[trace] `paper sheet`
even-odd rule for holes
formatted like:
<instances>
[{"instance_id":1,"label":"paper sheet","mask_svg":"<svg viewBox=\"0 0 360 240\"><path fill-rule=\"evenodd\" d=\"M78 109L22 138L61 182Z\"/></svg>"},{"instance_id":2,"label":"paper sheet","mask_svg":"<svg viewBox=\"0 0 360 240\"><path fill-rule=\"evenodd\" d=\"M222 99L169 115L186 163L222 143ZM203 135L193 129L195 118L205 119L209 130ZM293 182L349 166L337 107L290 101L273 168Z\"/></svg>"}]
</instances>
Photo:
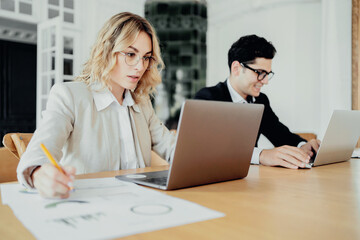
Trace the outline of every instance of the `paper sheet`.
<instances>
[{"instance_id":1,"label":"paper sheet","mask_svg":"<svg viewBox=\"0 0 360 240\"><path fill-rule=\"evenodd\" d=\"M353 153L352 156L352 158L360 158L360 148L356 148Z\"/></svg>"},{"instance_id":2,"label":"paper sheet","mask_svg":"<svg viewBox=\"0 0 360 240\"><path fill-rule=\"evenodd\" d=\"M196 222L224 216L224 214L181 199L175 198L162 193L139 186L135 184L121 181L114 178L93 179L75 180L75 190L68 199L43 199L37 193L27 191L19 184L1 184L1 191L3 204L8 204L18 218L32 233L37 239L102 239L119 237Z\"/></svg>"}]
</instances>

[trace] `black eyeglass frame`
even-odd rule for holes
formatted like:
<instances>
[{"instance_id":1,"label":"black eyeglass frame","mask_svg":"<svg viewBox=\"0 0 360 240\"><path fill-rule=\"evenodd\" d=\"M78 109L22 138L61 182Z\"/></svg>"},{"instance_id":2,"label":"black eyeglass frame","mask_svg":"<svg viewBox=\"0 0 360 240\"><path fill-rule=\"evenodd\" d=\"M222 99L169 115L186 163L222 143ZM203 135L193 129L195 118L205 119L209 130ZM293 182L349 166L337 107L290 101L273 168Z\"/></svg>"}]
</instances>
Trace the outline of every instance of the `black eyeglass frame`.
<instances>
[{"instance_id":1,"label":"black eyeglass frame","mask_svg":"<svg viewBox=\"0 0 360 240\"><path fill-rule=\"evenodd\" d=\"M260 81L264 80L266 77L267 76L268 76L268 80L269 80L273 77L275 73L272 71L268 72L264 70L260 70L252 68L245 63L240 63L241 66L249 69L256 73L258 75L257 80Z\"/></svg>"},{"instance_id":2,"label":"black eyeglass frame","mask_svg":"<svg viewBox=\"0 0 360 240\"><path fill-rule=\"evenodd\" d=\"M147 70L150 70L155 64L156 66L156 59L152 56L148 56L140 57L139 55L136 61L137 62L133 64L129 64L127 58L131 52L125 52L119 51L118 53L122 54L125 58L125 63L129 66L134 66L138 64L141 59L143 60L143 65L145 62L147 58L149 60L147 68ZM132 53L135 54L137 55L137 53Z\"/></svg>"}]
</instances>

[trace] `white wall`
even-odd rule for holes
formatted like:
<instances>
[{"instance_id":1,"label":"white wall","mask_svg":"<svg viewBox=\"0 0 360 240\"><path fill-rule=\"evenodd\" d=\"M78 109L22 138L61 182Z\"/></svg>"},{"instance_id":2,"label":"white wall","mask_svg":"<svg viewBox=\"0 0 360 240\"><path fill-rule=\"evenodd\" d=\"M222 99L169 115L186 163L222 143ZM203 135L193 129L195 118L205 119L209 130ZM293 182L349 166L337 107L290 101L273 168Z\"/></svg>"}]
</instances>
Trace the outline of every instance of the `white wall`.
<instances>
[{"instance_id":1,"label":"white wall","mask_svg":"<svg viewBox=\"0 0 360 240\"><path fill-rule=\"evenodd\" d=\"M82 45L81 50L82 54L80 64L84 64L87 60L89 56L92 46L95 42L98 32L107 20L117 13L126 11L134 13L144 17L145 0L85 0L81 0L81 20L80 22L82 34Z\"/></svg>"},{"instance_id":2,"label":"white wall","mask_svg":"<svg viewBox=\"0 0 360 240\"><path fill-rule=\"evenodd\" d=\"M333 109L351 109L351 0L207 0L208 6L207 65L207 86L214 85L220 81L224 81L229 74L227 63L227 53L231 45L241 36L249 34L256 34L264 37L272 42L277 49L277 53L273 61L273 70L276 74L268 86L263 87L263 92L269 96L272 107L282 122L295 132L312 132L322 136ZM101 0L81 0L81 17L80 25L82 33L81 46L81 65L88 59L91 47L95 40L98 32L106 20L118 12L129 11L143 16L145 0Z\"/></svg>"},{"instance_id":3,"label":"white wall","mask_svg":"<svg viewBox=\"0 0 360 240\"><path fill-rule=\"evenodd\" d=\"M321 136L329 118L334 108L350 109L351 105L351 0L259 0L255 1L245 0L208 0L208 40L207 44L208 54L207 85L214 85L228 77L229 71L227 64L227 53L232 43L239 39L242 35L255 34L263 37L272 42L278 51L273 61L273 70L276 74L267 86L263 87L263 92L270 96L271 106L282 122L295 132L312 132ZM341 73L337 74L337 78L326 84L326 78L331 77L334 65L330 59L337 60L336 63L342 62L340 67ZM340 82L342 83L341 91L335 92ZM326 94L329 89L334 96ZM327 29L328 34L324 35L324 29ZM346 99L336 101L330 99ZM325 58L329 63L324 63Z\"/></svg>"},{"instance_id":4,"label":"white wall","mask_svg":"<svg viewBox=\"0 0 360 240\"><path fill-rule=\"evenodd\" d=\"M236 41L240 36L250 34L258 34L273 42L277 50L273 63L273 70L276 74L268 86L263 87L263 91L270 97L272 107L279 117L293 132L314 132L321 138L331 114L334 109L351 109L351 0L207 0L208 6L207 65L207 85L214 85L220 81L224 81L229 74L227 63L227 53L232 43ZM143 16L145 0L79 0L80 11L75 12L80 15L81 47L80 65L88 59L91 46L95 41L98 32L106 20L118 12L129 11Z\"/></svg>"},{"instance_id":5,"label":"white wall","mask_svg":"<svg viewBox=\"0 0 360 240\"><path fill-rule=\"evenodd\" d=\"M327 124L333 110L336 109L351 109L351 53L351 1L347 0L343 1L339 0L323 0L322 9L322 22L321 63L320 96L320 118L322 133L325 130L323 126Z\"/></svg>"}]
</instances>

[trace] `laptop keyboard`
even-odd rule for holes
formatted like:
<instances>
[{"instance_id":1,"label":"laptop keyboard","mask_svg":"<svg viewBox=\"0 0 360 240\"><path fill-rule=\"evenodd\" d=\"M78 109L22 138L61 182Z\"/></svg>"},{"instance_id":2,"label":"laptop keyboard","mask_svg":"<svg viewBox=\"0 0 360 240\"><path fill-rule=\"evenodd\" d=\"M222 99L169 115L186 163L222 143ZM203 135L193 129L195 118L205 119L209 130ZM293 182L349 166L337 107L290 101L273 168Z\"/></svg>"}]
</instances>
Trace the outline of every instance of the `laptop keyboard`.
<instances>
[{"instance_id":1,"label":"laptop keyboard","mask_svg":"<svg viewBox=\"0 0 360 240\"><path fill-rule=\"evenodd\" d=\"M167 182L167 177L155 177L153 178L147 178L143 180L143 181L151 183L158 185L166 186Z\"/></svg>"},{"instance_id":2,"label":"laptop keyboard","mask_svg":"<svg viewBox=\"0 0 360 240\"><path fill-rule=\"evenodd\" d=\"M133 182L146 185L145 183L150 183L154 185L162 186L166 186L167 185L168 173L169 173L168 170L164 170L166 171L159 171L143 173L126 175L120 175L116 176L117 179L127 181ZM140 177L136 177L137 174Z\"/></svg>"}]
</instances>

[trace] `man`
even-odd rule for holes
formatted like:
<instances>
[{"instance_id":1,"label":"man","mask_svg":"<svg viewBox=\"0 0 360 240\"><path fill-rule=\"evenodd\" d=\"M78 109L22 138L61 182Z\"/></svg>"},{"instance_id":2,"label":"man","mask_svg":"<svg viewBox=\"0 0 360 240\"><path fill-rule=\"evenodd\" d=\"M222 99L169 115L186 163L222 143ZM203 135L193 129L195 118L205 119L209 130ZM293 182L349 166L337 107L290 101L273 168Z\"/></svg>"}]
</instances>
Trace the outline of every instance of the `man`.
<instances>
[{"instance_id":1,"label":"man","mask_svg":"<svg viewBox=\"0 0 360 240\"><path fill-rule=\"evenodd\" d=\"M268 97L264 94L260 92L262 86L268 83L271 78L274 74L271 70L272 68L272 60L276 52L276 50L272 44L265 39L254 35L248 35L241 38L232 45L228 53L228 63L230 71L230 77L224 82L220 82L215 86L201 89L195 96L195 99L199 99L221 101L226 101L238 103L252 103L264 105L264 112L260 126L258 137L262 134L268 138L276 148L270 149L262 149L255 147L251 161L254 164L259 164L270 166L281 166L294 169L306 167L314 153L318 150L320 141L314 139L308 142L297 135L290 132L288 128L283 124L279 120L271 108Z\"/></svg>"}]
</instances>

